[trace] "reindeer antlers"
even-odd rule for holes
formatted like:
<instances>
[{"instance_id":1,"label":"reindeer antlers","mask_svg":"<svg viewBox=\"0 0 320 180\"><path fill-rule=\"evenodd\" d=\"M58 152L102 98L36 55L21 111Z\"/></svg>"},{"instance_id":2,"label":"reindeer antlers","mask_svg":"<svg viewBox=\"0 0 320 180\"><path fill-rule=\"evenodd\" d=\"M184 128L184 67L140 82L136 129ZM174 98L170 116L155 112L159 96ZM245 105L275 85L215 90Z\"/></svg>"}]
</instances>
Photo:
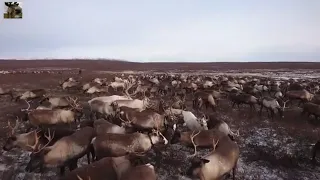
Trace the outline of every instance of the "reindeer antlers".
<instances>
[{"instance_id":1,"label":"reindeer antlers","mask_svg":"<svg viewBox=\"0 0 320 180\"><path fill-rule=\"evenodd\" d=\"M130 99L131 97L131 96L128 91L134 84L135 83L128 82L124 84L128 87L125 88L125 93Z\"/></svg>"},{"instance_id":2,"label":"reindeer antlers","mask_svg":"<svg viewBox=\"0 0 320 180\"><path fill-rule=\"evenodd\" d=\"M51 132L52 131L48 130L48 136L46 135L44 135L47 140L48 140L47 144L46 144L42 147L38 149L39 150L33 153L38 153L48 146L50 144L54 137L55 133L55 132L54 130L52 135L51 136ZM40 137L38 137L36 139L38 143ZM36 135L37 136L37 132Z\"/></svg>"},{"instance_id":3,"label":"reindeer antlers","mask_svg":"<svg viewBox=\"0 0 320 180\"><path fill-rule=\"evenodd\" d=\"M78 174L77 176L78 180L83 180ZM92 177L88 176L88 180L91 180L91 178Z\"/></svg>"},{"instance_id":4,"label":"reindeer antlers","mask_svg":"<svg viewBox=\"0 0 320 180\"><path fill-rule=\"evenodd\" d=\"M30 107L31 107L30 102L30 101L25 100L26 104L27 102L28 108L24 109L21 109L21 111L29 111Z\"/></svg>"},{"instance_id":5,"label":"reindeer antlers","mask_svg":"<svg viewBox=\"0 0 320 180\"><path fill-rule=\"evenodd\" d=\"M14 135L14 134L17 129L19 125L19 119L20 118L16 117L16 122L15 127L12 127L10 121L8 121L8 126L11 131L10 134L10 136Z\"/></svg>"},{"instance_id":6,"label":"reindeer antlers","mask_svg":"<svg viewBox=\"0 0 320 180\"><path fill-rule=\"evenodd\" d=\"M195 131L195 129L190 136L191 141L194 147L194 154L190 155L190 157L192 157L196 155L197 153L196 147L198 146L194 143L194 138L199 134L200 134L201 131L200 130L195 134L194 135Z\"/></svg>"},{"instance_id":7,"label":"reindeer antlers","mask_svg":"<svg viewBox=\"0 0 320 180\"><path fill-rule=\"evenodd\" d=\"M218 146L219 140L219 139L215 142L214 138L213 141L213 152L215 151L217 144Z\"/></svg>"},{"instance_id":8,"label":"reindeer antlers","mask_svg":"<svg viewBox=\"0 0 320 180\"><path fill-rule=\"evenodd\" d=\"M34 130L35 138L35 140L34 145L30 146L32 145L27 144L27 147L29 147L34 151L35 151L39 142L39 140L41 137L40 135L40 138L37 134L41 131L39 130Z\"/></svg>"},{"instance_id":9,"label":"reindeer antlers","mask_svg":"<svg viewBox=\"0 0 320 180\"><path fill-rule=\"evenodd\" d=\"M77 102L78 98L77 97L73 98L72 98L69 96L66 98L68 102L69 102L71 107L75 109L79 109L79 105L80 106Z\"/></svg>"}]
</instances>

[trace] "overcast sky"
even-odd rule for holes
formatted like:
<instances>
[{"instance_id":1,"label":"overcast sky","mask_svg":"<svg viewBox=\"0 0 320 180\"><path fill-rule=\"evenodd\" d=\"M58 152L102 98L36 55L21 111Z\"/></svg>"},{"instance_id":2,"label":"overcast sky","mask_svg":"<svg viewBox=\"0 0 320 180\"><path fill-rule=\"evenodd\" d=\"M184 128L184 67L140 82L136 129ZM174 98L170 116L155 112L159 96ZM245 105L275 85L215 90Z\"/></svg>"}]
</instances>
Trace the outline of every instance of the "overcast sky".
<instances>
[{"instance_id":1,"label":"overcast sky","mask_svg":"<svg viewBox=\"0 0 320 180\"><path fill-rule=\"evenodd\" d=\"M36 0L23 0L23 19L0 19L0 58L106 58L123 59L133 61L290 61L320 61L320 0L169 0ZM3 12L5 8L0 8Z\"/></svg>"}]
</instances>

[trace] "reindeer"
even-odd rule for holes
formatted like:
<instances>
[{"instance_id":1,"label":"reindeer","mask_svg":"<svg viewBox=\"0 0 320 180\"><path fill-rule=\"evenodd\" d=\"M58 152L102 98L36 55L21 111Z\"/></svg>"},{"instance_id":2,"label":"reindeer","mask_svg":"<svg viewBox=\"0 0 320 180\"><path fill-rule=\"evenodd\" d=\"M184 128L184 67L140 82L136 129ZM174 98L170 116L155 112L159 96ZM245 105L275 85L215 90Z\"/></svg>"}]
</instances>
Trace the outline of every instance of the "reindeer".
<instances>
[{"instance_id":1,"label":"reindeer","mask_svg":"<svg viewBox=\"0 0 320 180\"><path fill-rule=\"evenodd\" d=\"M239 136L239 130L236 131L236 133L232 131L227 123L222 120L217 119L214 115L210 115L207 119L208 119L207 124L209 130L212 129L218 130L219 131L225 134L226 135L227 135L232 139L236 139L234 138Z\"/></svg>"},{"instance_id":2,"label":"reindeer","mask_svg":"<svg viewBox=\"0 0 320 180\"><path fill-rule=\"evenodd\" d=\"M111 105L111 103L117 100L132 100L132 97L131 99L130 95L121 96L117 95L113 95L111 96L107 96L97 97L92 99L88 101L92 114L93 115L98 113L101 114L108 116L114 114L113 109L110 105ZM129 94L128 91L132 86L133 85L127 85L126 91L125 89L126 94Z\"/></svg>"},{"instance_id":3,"label":"reindeer","mask_svg":"<svg viewBox=\"0 0 320 180\"><path fill-rule=\"evenodd\" d=\"M262 114L262 109L265 108L267 109L267 112L269 112L270 110L271 116L272 120L273 118L276 110L276 108L281 118L284 118L284 116L283 114L286 107L285 106L288 101L283 102L283 106L281 107L276 99L275 99L268 97L263 97L259 99L258 100L258 101L260 105L260 117ZM268 113L268 117L269 117L269 113Z\"/></svg>"},{"instance_id":4,"label":"reindeer","mask_svg":"<svg viewBox=\"0 0 320 180\"><path fill-rule=\"evenodd\" d=\"M44 102L48 102L49 104L49 106L48 107L52 109L54 108L58 108L73 107L69 104L73 103L69 100L71 100L70 97L46 97L44 98L38 103L43 104Z\"/></svg>"},{"instance_id":5,"label":"reindeer","mask_svg":"<svg viewBox=\"0 0 320 180\"><path fill-rule=\"evenodd\" d=\"M88 82L90 83L85 83L82 87L83 92L85 92L92 87L97 86L99 86L103 83L101 81L97 80L98 81Z\"/></svg>"},{"instance_id":6,"label":"reindeer","mask_svg":"<svg viewBox=\"0 0 320 180\"><path fill-rule=\"evenodd\" d=\"M177 109L184 109L184 110L186 109L185 100L185 96L181 97L181 98L174 96L173 98L173 102L171 106L172 108Z\"/></svg>"},{"instance_id":7,"label":"reindeer","mask_svg":"<svg viewBox=\"0 0 320 180\"><path fill-rule=\"evenodd\" d=\"M78 119L79 122L82 115L82 108L79 107L79 104L76 103L77 99L77 98L74 99L70 98L70 99L74 105L72 105L72 109L69 110L59 109L50 110L46 109L38 109L30 111L30 109L29 111L30 105L27 101L28 105L28 107L29 108L21 110L28 112L27 119L28 121L29 119L30 124L37 127L43 125L49 125L63 123L71 123Z\"/></svg>"},{"instance_id":8,"label":"reindeer","mask_svg":"<svg viewBox=\"0 0 320 180\"><path fill-rule=\"evenodd\" d=\"M160 132L154 132L146 134L138 133L137 132L130 134L103 134L99 135L95 138L94 138L92 142L95 150L96 156L96 161L104 157L116 157L123 156L129 154L144 153L148 151L156 144L162 144L167 145L168 141Z\"/></svg>"},{"instance_id":9,"label":"reindeer","mask_svg":"<svg viewBox=\"0 0 320 180\"><path fill-rule=\"evenodd\" d=\"M52 130L56 133L49 145L56 142L56 141L65 136L71 135L71 134L75 132L73 130L57 127L59 128L38 129L31 131L26 133L18 134L15 132L19 125L19 122L17 117L15 127L10 126L12 125L8 121L8 126L10 130L9 136L3 147L3 150L8 151L12 149L17 147L20 148L25 151L29 151L30 152L36 150L34 149L39 150L40 146L45 144L49 142L48 141L46 137L45 139L46 133L49 133L49 135Z\"/></svg>"},{"instance_id":10,"label":"reindeer","mask_svg":"<svg viewBox=\"0 0 320 180\"><path fill-rule=\"evenodd\" d=\"M94 86L92 88L91 86L88 90L87 88L86 92L88 94L103 93L108 93L108 87L98 86Z\"/></svg>"},{"instance_id":11,"label":"reindeer","mask_svg":"<svg viewBox=\"0 0 320 180\"><path fill-rule=\"evenodd\" d=\"M225 136L229 136L222 132L216 129L211 129L209 130L198 130L183 132L178 131L180 130L176 130L174 135L171 141L172 144L178 143L179 142L186 146L191 147L192 145L194 149L194 153L190 156L195 156L197 153L197 147L201 147L205 148L213 146L212 145L212 141L214 140L221 139L221 137Z\"/></svg>"},{"instance_id":12,"label":"reindeer","mask_svg":"<svg viewBox=\"0 0 320 180\"><path fill-rule=\"evenodd\" d=\"M156 180L157 178L157 176L155 172L154 166L149 163L147 164L141 165L130 168L126 173L124 173L120 179L121 180Z\"/></svg>"},{"instance_id":13,"label":"reindeer","mask_svg":"<svg viewBox=\"0 0 320 180\"><path fill-rule=\"evenodd\" d=\"M145 93L150 89L152 88L148 85L143 85L139 84L136 89L133 93L132 95L131 93L131 96L135 96L136 94L141 93L145 98Z\"/></svg>"},{"instance_id":14,"label":"reindeer","mask_svg":"<svg viewBox=\"0 0 320 180\"><path fill-rule=\"evenodd\" d=\"M129 107L123 106L124 107L119 107L115 104L113 104L114 110L115 111L118 118L118 119L122 121L121 125L132 128L138 131L149 131L153 129L159 130L162 131L165 126L165 124L168 124L165 114L160 114L152 110L146 110L140 111L139 107L134 109ZM120 124L119 122L116 124Z\"/></svg>"},{"instance_id":15,"label":"reindeer","mask_svg":"<svg viewBox=\"0 0 320 180\"><path fill-rule=\"evenodd\" d=\"M15 101L22 100L30 100L38 98L44 97L46 93L46 90L42 89L32 89L34 90L27 91L20 95L15 98Z\"/></svg>"},{"instance_id":16,"label":"reindeer","mask_svg":"<svg viewBox=\"0 0 320 180\"><path fill-rule=\"evenodd\" d=\"M250 109L252 112L252 109L255 110L255 104L258 104L258 98L256 98L256 97L249 94L243 93L231 93L229 97L230 97L230 98L233 103L232 107L233 109L236 103L238 107L238 109L240 104L246 104L250 105Z\"/></svg>"},{"instance_id":17,"label":"reindeer","mask_svg":"<svg viewBox=\"0 0 320 180\"><path fill-rule=\"evenodd\" d=\"M312 94L306 90L294 90L290 91L287 91L285 95L285 97L289 99L291 103L292 100L300 100L299 104L298 105L299 107L302 102L309 102L313 99L314 95L315 94Z\"/></svg>"},{"instance_id":18,"label":"reindeer","mask_svg":"<svg viewBox=\"0 0 320 180\"><path fill-rule=\"evenodd\" d=\"M6 17L9 18L22 18L22 8L20 7L18 2L13 2L15 3L9 2L5 2L5 4L7 7Z\"/></svg>"},{"instance_id":19,"label":"reindeer","mask_svg":"<svg viewBox=\"0 0 320 180\"><path fill-rule=\"evenodd\" d=\"M12 101L14 98L13 94L13 90L8 88L0 87L0 96L3 95L9 95L11 98Z\"/></svg>"},{"instance_id":20,"label":"reindeer","mask_svg":"<svg viewBox=\"0 0 320 180\"><path fill-rule=\"evenodd\" d=\"M169 110L166 110L167 115L168 114L172 113L175 115L179 116L183 118L184 126L186 126L191 130L206 130L208 129L207 124L207 120L205 115L199 118L195 116L192 112L188 111L186 111L179 109L174 109L170 108Z\"/></svg>"},{"instance_id":21,"label":"reindeer","mask_svg":"<svg viewBox=\"0 0 320 180\"><path fill-rule=\"evenodd\" d=\"M115 107L127 106L125 107L135 108L139 109L141 111L145 110L149 105L150 103L150 99L146 97L142 100L137 99L129 100L116 100L110 104L112 105L111 106L115 109L117 108Z\"/></svg>"},{"instance_id":22,"label":"reindeer","mask_svg":"<svg viewBox=\"0 0 320 180\"><path fill-rule=\"evenodd\" d=\"M71 89L80 89L80 82L77 81L72 78L70 78L68 79L59 85L61 86L63 90L65 90L69 91Z\"/></svg>"},{"instance_id":23,"label":"reindeer","mask_svg":"<svg viewBox=\"0 0 320 180\"><path fill-rule=\"evenodd\" d=\"M119 157L106 157L92 163L93 164L85 165L83 166L73 170L65 175L64 177L60 178L60 180L101 180L106 178L106 177L110 180L119 180L123 174L127 172L133 165L132 159L131 156L121 156Z\"/></svg>"},{"instance_id":24,"label":"reindeer","mask_svg":"<svg viewBox=\"0 0 320 180\"><path fill-rule=\"evenodd\" d=\"M203 104L205 104L206 110L209 107L211 107L214 112L217 105L215 100L212 94L211 94L204 92L196 92L194 96L193 104L193 108L199 111L201 110Z\"/></svg>"},{"instance_id":25,"label":"reindeer","mask_svg":"<svg viewBox=\"0 0 320 180\"><path fill-rule=\"evenodd\" d=\"M303 105L303 110L301 114L301 115L305 115L303 114L308 113L308 116L313 115L314 115L316 119L320 117L320 105L310 102L308 102Z\"/></svg>"},{"instance_id":26,"label":"reindeer","mask_svg":"<svg viewBox=\"0 0 320 180\"><path fill-rule=\"evenodd\" d=\"M119 88L125 89L127 82L125 81L121 82L111 82L108 86L108 87L111 86L116 92L118 89Z\"/></svg>"},{"instance_id":27,"label":"reindeer","mask_svg":"<svg viewBox=\"0 0 320 180\"><path fill-rule=\"evenodd\" d=\"M38 168L42 170L44 166L56 166L60 168L60 175L64 175L65 170L65 166L68 165L70 170L77 169L77 160L87 154L88 160L88 164L90 163L89 152L93 153L93 149L91 143L92 139L94 136L94 129L91 127L85 127L79 130L78 130L70 136L66 136L62 138L56 142L50 147L48 143L39 150L35 151L31 154L31 158L26 168L26 172L31 172ZM49 136L49 142L53 139Z\"/></svg>"},{"instance_id":28,"label":"reindeer","mask_svg":"<svg viewBox=\"0 0 320 180\"><path fill-rule=\"evenodd\" d=\"M187 171L187 175L191 177L196 177L202 180L210 180L223 179L227 174L233 170L233 180L235 179L236 169L237 164L239 157L239 153L240 153L238 145L234 142L227 136L225 136L218 139L214 139L213 142L214 146L213 147L213 151L209 154L202 158L194 158L191 163L191 167Z\"/></svg>"},{"instance_id":29,"label":"reindeer","mask_svg":"<svg viewBox=\"0 0 320 180\"><path fill-rule=\"evenodd\" d=\"M103 119L98 119L93 122L93 126L97 135L104 134L112 133L117 134L124 134L126 133L126 129L115 124L109 122Z\"/></svg>"}]
</instances>

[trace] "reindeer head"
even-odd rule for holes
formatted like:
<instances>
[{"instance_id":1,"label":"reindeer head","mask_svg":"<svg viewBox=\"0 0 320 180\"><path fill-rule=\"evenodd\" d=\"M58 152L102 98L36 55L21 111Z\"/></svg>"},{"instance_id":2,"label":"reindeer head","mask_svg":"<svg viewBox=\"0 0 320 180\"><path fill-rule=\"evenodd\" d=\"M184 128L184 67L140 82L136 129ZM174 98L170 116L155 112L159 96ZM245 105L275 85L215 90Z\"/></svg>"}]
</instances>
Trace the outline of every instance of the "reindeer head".
<instances>
[{"instance_id":1,"label":"reindeer head","mask_svg":"<svg viewBox=\"0 0 320 180\"><path fill-rule=\"evenodd\" d=\"M187 171L187 175L190 177L200 177L201 175L201 169L205 164L210 162L210 160L202 158L196 157L191 160L191 166ZM216 142L213 138L213 151L211 152L215 152L217 146L219 142L219 138ZM196 155L196 150L195 153L194 155Z\"/></svg>"},{"instance_id":2,"label":"reindeer head","mask_svg":"<svg viewBox=\"0 0 320 180\"><path fill-rule=\"evenodd\" d=\"M116 113L117 112L119 108L120 111L118 103L115 101L110 104L110 105L113 109Z\"/></svg>"},{"instance_id":3,"label":"reindeer head","mask_svg":"<svg viewBox=\"0 0 320 180\"><path fill-rule=\"evenodd\" d=\"M81 116L82 118L83 113L83 109L78 102L77 103L78 98L71 98L70 96L66 98L68 99L67 100L72 108L70 109L75 112L76 116L76 119L80 120Z\"/></svg>"},{"instance_id":4,"label":"reindeer head","mask_svg":"<svg viewBox=\"0 0 320 180\"><path fill-rule=\"evenodd\" d=\"M16 119L16 123L14 127L12 127L10 121L8 121L8 125L9 129L8 138L3 147L3 150L8 151L15 147L16 145L17 138L15 132L16 134L16 131L19 126L19 122L18 118L19 120L18 116Z\"/></svg>"},{"instance_id":5,"label":"reindeer head","mask_svg":"<svg viewBox=\"0 0 320 180\"><path fill-rule=\"evenodd\" d=\"M205 164L210 162L211 161L203 158L197 157L196 157L191 160L191 165L187 171L187 176L192 177L199 177L201 172L201 169Z\"/></svg>"},{"instance_id":6,"label":"reindeer head","mask_svg":"<svg viewBox=\"0 0 320 180\"><path fill-rule=\"evenodd\" d=\"M16 18L18 16L20 17L22 12L22 8L20 7L18 2L13 2L15 3L9 2L5 2L5 5L9 8L7 9L7 13L10 19L11 18Z\"/></svg>"},{"instance_id":7,"label":"reindeer head","mask_svg":"<svg viewBox=\"0 0 320 180\"><path fill-rule=\"evenodd\" d=\"M202 117L198 118L198 120L200 124L203 128L203 129L208 130L208 126L207 121L209 120L207 116L203 113L202 112Z\"/></svg>"},{"instance_id":8,"label":"reindeer head","mask_svg":"<svg viewBox=\"0 0 320 180\"><path fill-rule=\"evenodd\" d=\"M148 135L150 139L152 144L161 144L165 145L168 144L168 140L163 136L161 132L157 130L153 130L151 134L150 132Z\"/></svg>"}]
</instances>

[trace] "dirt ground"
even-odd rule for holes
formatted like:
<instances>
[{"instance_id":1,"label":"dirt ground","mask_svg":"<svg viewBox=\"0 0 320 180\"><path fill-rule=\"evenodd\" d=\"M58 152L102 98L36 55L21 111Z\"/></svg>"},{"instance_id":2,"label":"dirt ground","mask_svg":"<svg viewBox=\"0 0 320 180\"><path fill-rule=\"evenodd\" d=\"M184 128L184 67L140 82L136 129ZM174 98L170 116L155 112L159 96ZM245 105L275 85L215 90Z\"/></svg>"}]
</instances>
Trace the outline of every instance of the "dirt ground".
<instances>
[{"instance_id":1,"label":"dirt ground","mask_svg":"<svg viewBox=\"0 0 320 180\"><path fill-rule=\"evenodd\" d=\"M311 119L300 115L301 109L295 105L286 110L284 119L268 119L265 111L260 118L256 112L250 112L249 107L244 105L239 109L232 109L230 100L223 100L219 104L216 115L228 123L231 128L235 130L240 128L240 136L237 140L241 153L238 165L237 179L246 180L278 180L282 179L299 180L313 180L320 179L320 165L315 166L311 165L311 144L315 143L319 138L317 133L320 129L320 124ZM144 71L161 71L205 73L228 73L236 72L241 75L241 72L252 73L259 73L279 78L288 76L306 78L319 78L320 63L229 63L208 63L204 64L180 63L172 64L164 63L140 64L136 65L131 63L111 61L107 62L99 61L0 61L0 82L1 86L13 88L21 92L35 88L46 88L50 95L65 94L58 86L59 82L71 76L77 76L78 68L83 69L83 81L88 81L95 77L111 78L115 75L110 71L121 71L116 73ZM57 168L48 169L44 174L32 173L25 173L24 169L29 159L28 154L18 150L7 152L1 150L0 163L0 180L29 180L56 179ZM167 147L163 154L161 165L155 167L160 180L189 180L184 174L188 165L188 155L192 154L192 149L177 144ZM2 148L8 133L7 120L14 122L14 115L21 108L25 107L24 103L11 102L9 96L0 96L0 144ZM84 104L89 98L79 94L80 99ZM211 150L201 149L199 155L204 155ZM191 108L190 95L187 107ZM214 112L206 111L210 114Z\"/></svg>"}]
</instances>

